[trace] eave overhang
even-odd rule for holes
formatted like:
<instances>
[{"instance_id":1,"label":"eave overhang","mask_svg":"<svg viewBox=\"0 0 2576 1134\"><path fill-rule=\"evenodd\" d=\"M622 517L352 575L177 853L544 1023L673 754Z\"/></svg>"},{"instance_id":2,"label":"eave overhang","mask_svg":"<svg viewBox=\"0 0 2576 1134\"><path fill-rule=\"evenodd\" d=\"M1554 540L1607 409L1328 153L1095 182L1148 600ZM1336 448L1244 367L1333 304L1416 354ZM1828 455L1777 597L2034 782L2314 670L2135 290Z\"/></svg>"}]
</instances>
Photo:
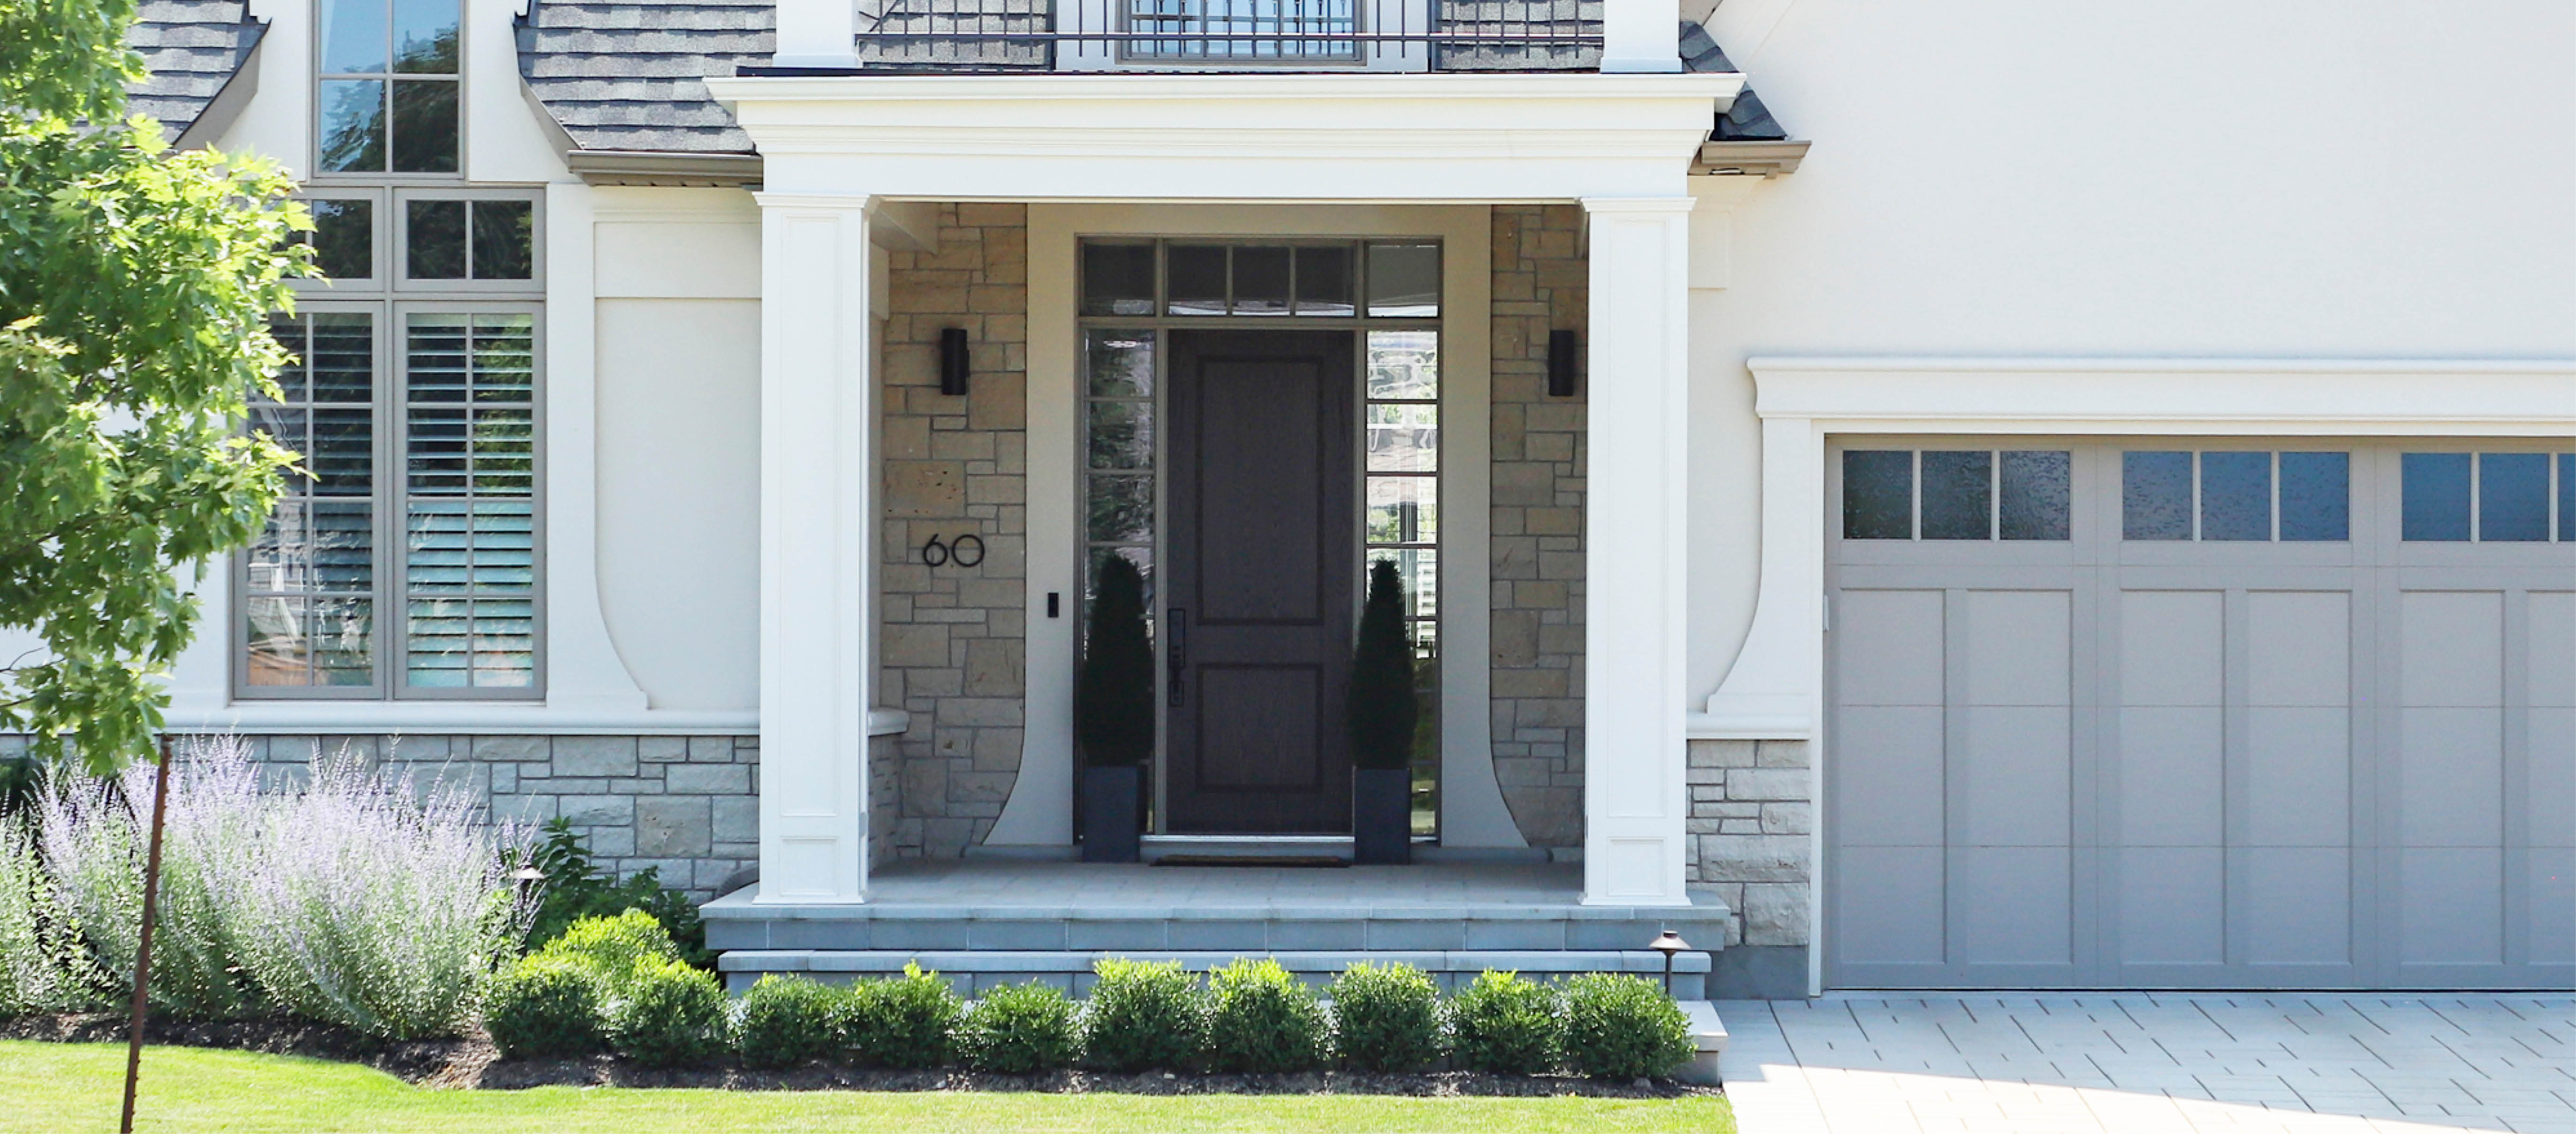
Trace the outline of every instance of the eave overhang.
<instances>
[{"instance_id":1,"label":"eave overhang","mask_svg":"<svg viewBox=\"0 0 2576 1134\"><path fill-rule=\"evenodd\" d=\"M707 80L765 156L765 187L780 193L1021 200L1162 200L1531 201L1607 196L1678 196L1711 127L1745 85L1742 74L1196 75L1192 74L943 75L772 75Z\"/></svg>"}]
</instances>

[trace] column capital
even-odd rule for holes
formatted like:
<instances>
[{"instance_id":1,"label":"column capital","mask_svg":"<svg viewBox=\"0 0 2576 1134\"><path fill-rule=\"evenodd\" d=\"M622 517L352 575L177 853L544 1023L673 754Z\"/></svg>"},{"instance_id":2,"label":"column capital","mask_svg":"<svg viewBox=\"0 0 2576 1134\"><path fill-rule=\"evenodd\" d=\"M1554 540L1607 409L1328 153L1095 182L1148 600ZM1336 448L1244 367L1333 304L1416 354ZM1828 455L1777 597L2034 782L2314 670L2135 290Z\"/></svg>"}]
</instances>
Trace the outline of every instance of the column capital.
<instances>
[{"instance_id":1,"label":"column capital","mask_svg":"<svg viewBox=\"0 0 2576 1134\"><path fill-rule=\"evenodd\" d=\"M865 193L837 193L827 194L757 191L752 194L756 203L764 209L847 210L872 211L884 203L885 198Z\"/></svg>"}]
</instances>

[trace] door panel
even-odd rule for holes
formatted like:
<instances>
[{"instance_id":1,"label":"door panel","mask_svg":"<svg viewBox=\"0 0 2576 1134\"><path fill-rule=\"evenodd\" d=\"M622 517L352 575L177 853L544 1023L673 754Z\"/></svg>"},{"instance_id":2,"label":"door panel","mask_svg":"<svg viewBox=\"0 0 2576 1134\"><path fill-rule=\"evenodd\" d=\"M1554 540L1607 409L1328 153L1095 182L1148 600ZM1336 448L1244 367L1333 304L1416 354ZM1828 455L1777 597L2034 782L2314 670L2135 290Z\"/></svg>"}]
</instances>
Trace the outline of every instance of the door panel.
<instances>
[{"instance_id":1,"label":"door panel","mask_svg":"<svg viewBox=\"0 0 2576 1134\"><path fill-rule=\"evenodd\" d=\"M1355 343L1349 332L1176 330L1170 333L1168 449L1170 481L1165 602L1171 667L1167 714L1167 828L1176 833L1334 833L1348 831L1350 767L1342 715L1350 654L1359 537L1355 495Z\"/></svg>"},{"instance_id":2,"label":"door panel","mask_svg":"<svg viewBox=\"0 0 2576 1134\"><path fill-rule=\"evenodd\" d=\"M1840 538L1839 458L1828 460L1828 564L1833 590L1826 749L1825 980L1840 987L2563 988L2576 983L2576 591L2576 543L2406 542L2399 537L2402 453L2446 448L2446 442L2296 440L2271 449L2351 452L2350 540L2312 543L2123 538L2122 451L2261 451L2263 441L2012 441L1995 448L2060 447L2072 452L2073 527L2066 542ZM1871 440L1852 448L1927 451L1977 447L1964 440Z\"/></svg>"}]
</instances>

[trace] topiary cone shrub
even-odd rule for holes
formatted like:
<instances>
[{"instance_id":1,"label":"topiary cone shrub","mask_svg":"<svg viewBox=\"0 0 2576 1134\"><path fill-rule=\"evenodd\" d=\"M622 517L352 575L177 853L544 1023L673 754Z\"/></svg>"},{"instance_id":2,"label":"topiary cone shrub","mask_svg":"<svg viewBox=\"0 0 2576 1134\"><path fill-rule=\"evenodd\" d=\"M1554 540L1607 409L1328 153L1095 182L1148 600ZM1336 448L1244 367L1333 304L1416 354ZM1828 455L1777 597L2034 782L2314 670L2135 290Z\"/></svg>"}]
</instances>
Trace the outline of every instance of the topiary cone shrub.
<instances>
[{"instance_id":1,"label":"topiary cone shrub","mask_svg":"<svg viewBox=\"0 0 2576 1134\"><path fill-rule=\"evenodd\" d=\"M1380 558L1371 567L1367 594L1357 634L1347 712L1353 766L1363 770L1409 770L1419 716L1412 646L1406 614L1406 598L1395 562Z\"/></svg>"},{"instance_id":2,"label":"topiary cone shrub","mask_svg":"<svg viewBox=\"0 0 2576 1134\"><path fill-rule=\"evenodd\" d=\"M1135 564L1121 556L1109 556L1102 564L1087 628L1084 653L1075 691L1075 737L1087 767L1131 767L1143 765L1150 757L1155 743L1154 660L1144 601L1142 576Z\"/></svg>"}]
</instances>

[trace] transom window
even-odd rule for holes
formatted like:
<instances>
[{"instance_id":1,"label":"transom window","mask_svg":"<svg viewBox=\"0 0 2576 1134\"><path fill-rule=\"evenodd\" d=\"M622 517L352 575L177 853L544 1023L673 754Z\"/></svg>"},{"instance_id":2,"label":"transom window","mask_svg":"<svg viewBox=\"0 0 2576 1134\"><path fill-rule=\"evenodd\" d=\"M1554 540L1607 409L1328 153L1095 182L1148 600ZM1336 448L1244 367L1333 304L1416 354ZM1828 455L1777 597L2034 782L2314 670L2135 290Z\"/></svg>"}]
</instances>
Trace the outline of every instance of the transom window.
<instances>
[{"instance_id":1,"label":"transom window","mask_svg":"<svg viewBox=\"0 0 2576 1134\"><path fill-rule=\"evenodd\" d=\"M1440 381L1441 245L1423 241L1304 240L1271 242L1090 240L1081 245L1080 305L1085 406L1083 439L1085 606L1102 565L1112 555L1132 560L1147 579L1150 612L1159 525L1163 335L1172 328L1206 325L1338 326L1355 329L1363 387L1361 463L1363 514L1352 519L1364 546L1362 564L1392 560L1406 588L1423 714L1415 745L1415 834L1436 835L1439 683Z\"/></svg>"},{"instance_id":2,"label":"transom window","mask_svg":"<svg viewBox=\"0 0 2576 1134\"><path fill-rule=\"evenodd\" d=\"M460 173L461 121L459 0L316 0L316 169L326 175L454 175Z\"/></svg>"}]
</instances>

